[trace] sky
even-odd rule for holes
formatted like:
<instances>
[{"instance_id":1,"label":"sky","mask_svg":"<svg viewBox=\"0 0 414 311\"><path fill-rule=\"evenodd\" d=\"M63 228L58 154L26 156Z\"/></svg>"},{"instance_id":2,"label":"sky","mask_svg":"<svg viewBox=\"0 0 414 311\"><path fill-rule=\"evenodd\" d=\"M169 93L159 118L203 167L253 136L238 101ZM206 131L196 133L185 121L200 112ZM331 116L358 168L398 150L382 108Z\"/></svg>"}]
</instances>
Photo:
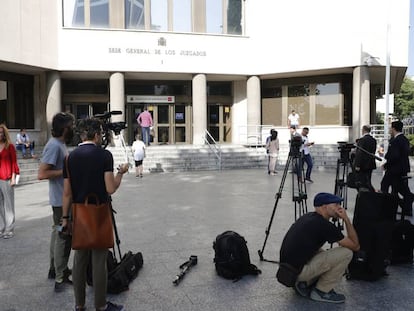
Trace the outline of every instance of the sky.
<instances>
[{"instance_id":1,"label":"sky","mask_svg":"<svg viewBox=\"0 0 414 311\"><path fill-rule=\"evenodd\" d=\"M409 53L408 68L406 74L411 77L414 77L414 0L410 0L410 19L409 40Z\"/></svg>"}]
</instances>

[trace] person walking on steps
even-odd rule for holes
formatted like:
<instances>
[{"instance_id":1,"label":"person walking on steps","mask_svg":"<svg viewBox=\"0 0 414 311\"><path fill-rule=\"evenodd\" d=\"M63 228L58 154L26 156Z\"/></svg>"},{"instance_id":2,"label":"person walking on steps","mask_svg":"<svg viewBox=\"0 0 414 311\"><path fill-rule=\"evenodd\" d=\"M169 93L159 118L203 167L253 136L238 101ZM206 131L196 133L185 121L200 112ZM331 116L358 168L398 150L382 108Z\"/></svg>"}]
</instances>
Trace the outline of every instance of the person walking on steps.
<instances>
[{"instance_id":1,"label":"person walking on steps","mask_svg":"<svg viewBox=\"0 0 414 311\"><path fill-rule=\"evenodd\" d=\"M307 213L299 218L290 228L284 237L280 251L280 263L286 263L295 268L299 272L294 289L299 295L317 301L331 303L343 303L345 300L345 296L335 292L334 287L340 282L345 271L353 256L353 251L358 251L360 247L357 234L349 218L345 209L341 207L340 203L343 199L333 194L321 192L314 197L314 203L315 211ZM341 230L330 221L331 218L338 218L343 220L346 228L347 236L344 236ZM340 247L333 247L323 251L322 248L325 243L338 243Z\"/></svg>"},{"instance_id":2,"label":"person walking on steps","mask_svg":"<svg viewBox=\"0 0 414 311\"><path fill-rule=\"evenodd\" d=\"M142 132L142 139L146 146L150 146L150 129L153 125L153 120L151 115L148 111L148 107L146 106L145 105L144 110L144 111L140 113L137 119L138 124L141 126Z\"/></svg>"},{"instance_id":3,"label":"person walking on steps","mask_svg":"<svg viewBox=\"0 0 414 311\"><path fill-rule=\"evenodd\" d=\"M145 150L145 146L144 142L139 138L141 138L139 134L136 134L136 139L132 145L132 149L134 156L135 165L136 169L136 177L138 177L142 178L143 176L143 161L146 155Z\"/></svg>"}]
</instances>

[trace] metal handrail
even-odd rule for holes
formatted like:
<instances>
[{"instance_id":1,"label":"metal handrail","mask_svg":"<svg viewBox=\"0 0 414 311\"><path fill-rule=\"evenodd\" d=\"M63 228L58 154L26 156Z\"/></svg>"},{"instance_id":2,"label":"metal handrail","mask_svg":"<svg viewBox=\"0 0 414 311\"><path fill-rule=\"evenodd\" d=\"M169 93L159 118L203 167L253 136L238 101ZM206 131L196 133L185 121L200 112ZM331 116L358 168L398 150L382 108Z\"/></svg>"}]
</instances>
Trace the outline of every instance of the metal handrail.
<instances>
[{"instance_id":1,"label":"metal handrail","mask_svg":"<svg viewBox=\"0 0 414 311\"><path fill-rule=\"evenodd\" d=\"M203 138L205 142L213 152L214 154L218 160L218 167L220 171L222 168L222 155L221 148L220 144L216 142L216 141L207 129L205 129L205 134L207 135L203 135Z\"/></svg>"}]
</instances>

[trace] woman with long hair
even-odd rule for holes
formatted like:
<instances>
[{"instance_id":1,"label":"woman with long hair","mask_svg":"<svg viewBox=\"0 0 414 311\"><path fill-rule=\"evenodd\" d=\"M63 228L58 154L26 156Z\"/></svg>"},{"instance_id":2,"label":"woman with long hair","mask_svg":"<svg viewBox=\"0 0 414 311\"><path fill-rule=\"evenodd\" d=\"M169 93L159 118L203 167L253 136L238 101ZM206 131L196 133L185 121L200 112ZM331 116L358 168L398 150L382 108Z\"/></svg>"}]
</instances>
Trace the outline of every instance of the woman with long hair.
<instances>
[{"instance_id":1,"label":"woman with long hair","mask_svg":"<svg viewBox=\"0 0 414 311\"><path fill-rule=\"evenodd\" d=\"M16 150L15 147L12 143L10 137L9 132L5 124L0 124L0 237L7 239L13 237L14 233L15 214L14 197L14 187L16 183L16 175L20 174L17 162Z\"/></svg>"},{"instance_id":2,"label":"woman with long hair","mask_svg":"<svg viewBox=\"0 0 414 311\"><path fill-rule=\"evenodd\" d=\"M270 138L266 145L266 149L269 157L268 166L268 173L272 175L276 175L276 168L277 160L279 152L279 144L278 133L277 131L272 129Z\"/></svg>"}]
</instances>

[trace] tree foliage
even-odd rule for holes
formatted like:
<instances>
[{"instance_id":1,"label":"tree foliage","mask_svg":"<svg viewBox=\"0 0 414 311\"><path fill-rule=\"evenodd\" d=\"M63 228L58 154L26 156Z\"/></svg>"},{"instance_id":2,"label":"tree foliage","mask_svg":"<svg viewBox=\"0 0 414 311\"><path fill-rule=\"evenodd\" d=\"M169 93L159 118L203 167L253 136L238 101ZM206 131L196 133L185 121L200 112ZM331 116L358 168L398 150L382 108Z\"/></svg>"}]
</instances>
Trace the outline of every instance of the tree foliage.
<instances>
[{"instance_id":1,"label":"tree foliage","mask_svg":"<svg viewBox=\"0 0 414 311\"><path fill-rule=\"evenodd\" d=\"M411 78L405 77L403 82L401 86L400 92L395 96L394 109L394 115L401 120L408 117L414 117L414 82Z\"/></svg>"}]
</instances>

